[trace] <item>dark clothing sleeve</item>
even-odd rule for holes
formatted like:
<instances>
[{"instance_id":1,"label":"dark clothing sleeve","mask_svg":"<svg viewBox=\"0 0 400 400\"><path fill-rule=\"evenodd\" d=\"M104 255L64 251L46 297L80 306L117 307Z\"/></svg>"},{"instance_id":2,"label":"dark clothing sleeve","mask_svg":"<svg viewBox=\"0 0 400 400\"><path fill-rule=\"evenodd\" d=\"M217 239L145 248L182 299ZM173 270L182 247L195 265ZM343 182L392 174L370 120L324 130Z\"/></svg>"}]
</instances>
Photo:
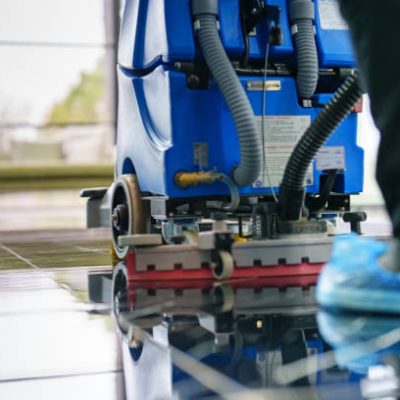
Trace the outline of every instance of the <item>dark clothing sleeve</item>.
<instances>
[{"instance_id":1,"label":"dark clothing sleeve","mask_svg":"<svg viewBox=\"0 0 400 400\"><path fill-rule=\"evenodd\" d=\"M383 194L389 214L392 219L395 237L400 238L400 0L339 0L343 16L349 24L360 71L364 85L371 99L371 109L376 125L381 133L381 141L379 149L377 169L377 180Z\"/></svg>"}]
</instances>

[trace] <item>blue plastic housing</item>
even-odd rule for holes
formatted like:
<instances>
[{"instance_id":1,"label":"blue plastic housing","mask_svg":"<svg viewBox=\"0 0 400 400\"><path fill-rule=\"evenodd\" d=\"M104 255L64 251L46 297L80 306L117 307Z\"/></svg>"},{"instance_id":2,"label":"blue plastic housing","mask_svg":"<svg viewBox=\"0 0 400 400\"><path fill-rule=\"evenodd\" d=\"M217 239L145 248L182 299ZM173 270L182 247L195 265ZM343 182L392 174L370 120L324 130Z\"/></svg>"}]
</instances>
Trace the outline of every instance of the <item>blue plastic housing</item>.
<instances>
[{"instance_id":1,"label":"blue plastic housing","mask_svg":"<svg viewBox=\"0 0 400 400\"><path fill-rule=\"evenodd\" d=\"M190 0L126 0L125 10L123 14L119 47L119 64L127 69L140 70L150 69L159 64L181 61L193 61L196 57L196 48L192 25L192 19L190 11ZM347 30L343 29L343 25L338 24L338 29L324 29L321 20L323 10L328 6L328 11L336 6L336 0L314 0L316 12L315 20L317 41L321 67L338 67L344 66L353 67L355 63L350 39ZM219 0L219 16L221 36L225 48L231 59L240 59L244 51L244 42L240 19L239 0ZM290 61L294 62L294 52L287 10L287 3L291 0L264 0L267 5L281 7L281 26L283 33L283 44L271 48L271 59L284 62ZM250 59L263 59L265 55L265 45L268 32L264 23L256 27L256 35L250 37ZM335 16L328 17L329 26L335 28Z\"/></svg>"},{"instance_id":2,"label":"blue plastic housing","mask_svg":"<svg viewBox=\"0 0 400 400\"><path fill-rule=\"evenodd\" d=\"M209 197L230 194L223 184L206 185L184 189L178 188L173 181L176 173L182 171L196 171L200 168L194 161L194 145L203 143L208 149L208 170L214 169L229 175L239 163L239 144L235 127L231 115L217 86L212 80L208 90L193 90L188 88L186 74L174 70L174 61L192 61L200 57L193 31L189 0L126 0L119 47L119 106L116 174L136 172L142 191L171 198ZM353 113L337 130L326 145L344 147L346 167L334 191L348 194L361 192L363 184L363 150L356 145L357 115ZM354 66L354 60L347 31L322 30L316 5L316 31L321 67L344 66ZM270 79L281 84L280 90L267 92L266 116L310 116L312 121L321 110L316 108L304 108L299 105L294 77L275 77ZM225 48L232 60L241 58L244 51L244 42L240 24L239 0L220 0L220 33ZM279 6L281 10L281 23L284 39L281 46L271 47L270 60L281 63L295 63L295 56L291 39L286 0L266 0L266 4ZM264 45L268 32L265 24L256 27L256 34L250 38L250 59L264 59ZM262 115L262 91L247 91L248 83L263 80L256 76L241 76L240 80L247 93L256 115ZM254 185L240 188L241 195L261 195L271 193L271 188ZM307 186L308 192L315 193L319 191L321 171L313 168L313 184ZM318 95L319 102L327 102L333 94L327 93Z\"/></svg>"},{"instance_id":3,"label":"blue plastic housing","mask_svg":"<svg viewBox=\"0 0 400 400\"><path fill-rule=\"evenodd\" d=\"M356 64L352 45L346 23L341 18L339 14L339 8L336 0L316 0L315 3L316 14L315 23L317 35L316 36L320 62L321 67L327 68L334 67L355 67Z\"/></svg>"}]
</instances>

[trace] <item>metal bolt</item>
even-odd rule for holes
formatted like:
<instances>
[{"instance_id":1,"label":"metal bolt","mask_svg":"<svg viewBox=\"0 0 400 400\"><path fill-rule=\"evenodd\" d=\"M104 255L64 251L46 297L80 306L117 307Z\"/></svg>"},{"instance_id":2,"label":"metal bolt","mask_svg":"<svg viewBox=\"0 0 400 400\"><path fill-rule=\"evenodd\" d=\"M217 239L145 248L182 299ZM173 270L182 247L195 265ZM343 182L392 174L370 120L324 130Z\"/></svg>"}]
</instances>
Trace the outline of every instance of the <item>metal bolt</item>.
<instances>
[{"instance_id":1,"label":"metal bolt","mask_svg":"<svg viewBox=\"0 0 400 400\"><path fill-rule=\"evenodd\" d=\"M120 217L119 213L117 208L115 208L111 217L113 226L116 228L118 228L119 227Z\"/></svg>"}]
</instances>

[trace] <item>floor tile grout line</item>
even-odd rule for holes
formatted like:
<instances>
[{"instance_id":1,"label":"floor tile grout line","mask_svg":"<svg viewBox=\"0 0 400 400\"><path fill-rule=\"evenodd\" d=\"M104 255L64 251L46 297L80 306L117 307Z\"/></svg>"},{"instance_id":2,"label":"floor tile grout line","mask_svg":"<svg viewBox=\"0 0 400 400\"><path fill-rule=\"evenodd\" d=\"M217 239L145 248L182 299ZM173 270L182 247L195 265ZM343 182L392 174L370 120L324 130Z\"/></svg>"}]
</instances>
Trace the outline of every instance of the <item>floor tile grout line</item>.
<instances>
[{"instance_id":1,"label":"floor tile grout line","mask_svg":"<svg viewBox=\"0 0 400 400\"><path fill-rule=\"evenodd\" d=\"M170 348L173 364L203 385L212 391L216 392L221 398L228 398L229 394L245 392L246 388L240 383L235 381L230 377L223 374L214 368L201 362L184 352L173 346ZM262 398L261 396L255 398L258 400Z\"/></svg>"},{"instance_id":2,"label":"floor tile grout line","mask_svg":"<svg viewBox=\"0 0 400 400\"><path fill-rule=\"evenodd\" d=\"M90 249L92 248L82 246L80 245L73 245L74 247L81 251L82 251L95 254L103 255L107 256L110 255L109 251L102 249L101 250L94 248L96 249Z\"/></svg>"},{"instance_id":3,"label":"floor tile grout line","mask_svg":"<svg viewBox=\"0 0 400 400\"><path fill-rule=\"evenodd\" d=\"M91 270L99 270L104 271L102 270L112 271L112 267L109 265L95 265L93 266L89 266L67 267L47 267L41 268L40 267L41 271L54 272L73 272L78 271L83 272ZM12 268L8 269L0 270L0 275L13 274L17 273L24 274L30 270L19 268Z\"/></svg>"},{"instance_id":4,"label":"floor tile grout line","mask_svg":"<svg viewBox=\"0 0 400 400\"><path fill-rule=\"evenodd\" d=\"M40 268L31 262L31 261L20 255L11 249L7 246L1 243L0 244L1 248L12 255L19 259L21 261L22 261L29 266L35 269L41 270L40 269Z\"/></svg>"},{"instance_id":5,"label":"floor tile grout line","mask_svg":"<svg viewBox=\"0 0 400 400\"><path fill-rule=\"evenodd\" d=\"M69 292L73 297L75 299L77 298L76 297L73 291L66 285L62 284L56 280L53 276L46 271L39 267L33 263L28 259L19 254L7 246L2 243L0 243L0 248L19 259L21 261L25 263L32 268L40 272L47 277L57 284L60 288L65 290Z\"/></svg>"},{"instance_id":6,"label":"floor tile grout line","mask_svg":"<svg viewBox=\"0 0 400 400\"><path fill-rule=\"evenodd\" d=\"M45 380L54 379L59 379L72 378L86 376L86 377L91 376L110 374L118 374L123 373L123 369L115 369L113 370L102 371L92 372L74 373L68 374L52 375L40 376L26 377L20 378L0 379L0 385L3 384L20 382L27 381Z\"/></svg>"}]
</instances>

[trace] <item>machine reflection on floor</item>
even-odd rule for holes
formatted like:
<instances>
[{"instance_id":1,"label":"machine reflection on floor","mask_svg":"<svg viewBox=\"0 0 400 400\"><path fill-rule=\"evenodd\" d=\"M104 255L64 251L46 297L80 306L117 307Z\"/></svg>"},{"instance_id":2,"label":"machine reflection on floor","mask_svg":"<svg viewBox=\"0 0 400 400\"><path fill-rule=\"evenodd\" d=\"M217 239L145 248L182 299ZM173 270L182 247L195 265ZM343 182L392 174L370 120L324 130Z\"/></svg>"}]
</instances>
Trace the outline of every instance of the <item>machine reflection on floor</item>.
<instances>
[{"instance_id":1,"label":"machine reflection on floor","mask_svg":"<svg viewBox=\"0 0 400 400\"><path fill-rule=\"evenodd\" d=\"M52 232L7 234L1 237L0 272L0 353L4 362L0 363L0 399L61 399L80 398L144 400L163 399L192 399L202 397L238 399L256 398L291 399L296 395L308 399L370 399L397 398L399 393L398 366L399 321L394 317L347 316L319 313L314 298L315 276L289 278L239 279L223 283L212 280L178 281L131 281L125 286L126 269L124 263L110 269L107 234L100 241L98 232L66 231L56 234Z\"/></svg>"},{"instance_id":2,"label":"machine reflection on floor","mask_svg":"<svg viewBox=\"0 0 400 400\"><path fill-rule=\"evenodd\" d=\"M114 286L111 273L94 273L89 276L89 296L94 301L112 302L116 323L122 339L124 372L128 399L146 398L153 399L163 398L180 399L219 396L226 398L247 398L250 394L256 398L286 399L301 393L310 399L326 398L333 399L337 398L356 399L369 398L365 393L366 380L361 372L333 364L326 368L318 361L332 355L332 348L321 335L316 318L317 306L314 300L314 287L312 281L288 282L284 279L233 280L224 284L189 281L170 281L159 284L152 282L123 282L125 265L121 262L114 270ZM292 379L285 387L280 384L279 373L287 367L291 367L303 362L303 369L296 379ZM373 392L377 400L382 393L383 386L378 384ZM392 386L395 394L399 386Z\"/></svg>"}]
</instances>

